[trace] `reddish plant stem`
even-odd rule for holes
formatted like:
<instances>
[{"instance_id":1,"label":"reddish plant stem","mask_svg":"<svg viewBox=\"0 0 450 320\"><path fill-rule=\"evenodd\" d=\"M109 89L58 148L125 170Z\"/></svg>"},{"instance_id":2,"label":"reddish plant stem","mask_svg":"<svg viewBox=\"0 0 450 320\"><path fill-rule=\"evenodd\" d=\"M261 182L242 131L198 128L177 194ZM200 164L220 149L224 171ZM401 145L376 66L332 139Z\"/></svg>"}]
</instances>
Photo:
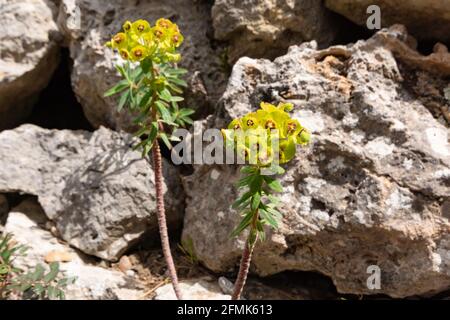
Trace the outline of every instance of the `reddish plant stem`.
<instances>
[{"instance_id":1,"label":"reddish plant stem","mask_svg":"<svg viewBox=\"0 0 450 320\"><path fill-rule=\"evenodd\" d=\"M257 241L258 236L257 232L254 239L252 239L252 234L256 228L256 223L259 216L258 212L256 212L253 218L252 223L251 229L248 237L246 241L245 247L242 256L238 276L235 283L234 290L232 296L232 300L239 300L243 291L247 278L251 262L251 260L254 248Z\"/></svg>"},{"instance_id":2,"label":"reddish plant stem","mask_svg":"<svg viewBox=\"0 0 450 320\"><path fill-rule=\"evenodd\" d=\"M167 265L173 288L175 292L176 296L178 300L182 300L182 296L181 291L179 285L178 278L175 266L171 252L167 226L166 219L164 202L163 185L162 164L162 160L160 148L159 144L157 140L155 140L152 150L152 154L154 166L155 181L157 204L157 216L161 241L162 248L163 252Z\"/></svg>"}]
</instances>

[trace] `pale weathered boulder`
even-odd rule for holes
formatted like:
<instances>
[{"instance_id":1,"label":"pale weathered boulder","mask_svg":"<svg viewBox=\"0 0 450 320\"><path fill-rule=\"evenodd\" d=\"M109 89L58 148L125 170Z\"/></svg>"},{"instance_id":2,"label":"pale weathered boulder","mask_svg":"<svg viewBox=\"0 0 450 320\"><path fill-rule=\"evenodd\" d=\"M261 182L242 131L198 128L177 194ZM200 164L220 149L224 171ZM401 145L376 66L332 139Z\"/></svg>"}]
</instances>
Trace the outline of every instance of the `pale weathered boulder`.
<instances>
[{"instance_id":1,"label":"pale weathered boulder","mask_svg":"<svg viewBox=\"0 0 450 320\"><path fill-rule=\"evenodd\" d=\"M444 80L448 74L445 68L435 68L433 59L422 57L402 41L408 39L405 28L398 26L382 31L367 41L360 41L354 45L333 47L318 51L314 42L291 47L288 54L272 61L241 58L235 66L226 92L222 98L216 118L211 120L208 126L223 127L232 119L257 108L260 101L287 101L295 104L294 115L313 133L310 147L299 150L297 158L287 166L287 173L280 178L284 187L282 210L284 215L280 230L268 231L267 241L257 244L251 270L264 277L286 270L316 271L331 277L339 291L343 293L368 294L384 293L394 297L429 294L450 288L450 152L448 124L427 107L427 98L444 106L443 92L447 84ZM188 198L183 234L184 241L192 241L195 254L209 269L219 272L236 270L244 244L244 237L232 240L229 236L241 217L229 206L237 197L235 183L240 175L237 167L217 166L196 166L194 174L183 179ZM381 269L381 289L371 291L366 284L368 267L375 265ZM422 95L413 89L421 82L434 89ZM450 65L448 52L439 63L444 67Z\"/></svg>"},{"instance_id":2,"label":"pale weathered boulder","mask_svg":"<svg viewBox=\"0 0 450 320\"><path fill-rule=\"evenodd\" d=\"M129 129L131 125L130 116L126 113L117 113L117 98L103 98L105 91L114 85L120 78L114 66L121 60L119 56L104 46L105 42L122 29L122 24L127 20L146 19L153 23L160 17L170 18L178 24L185 37L181 50L183 56L180 66L189 70L188 80L193 83L194 92L188 92L188 98L195 97L186 101L189 106L203 108L205 104L209 106L220 97L223 92L226 82L226 77L222 70L222 64L218 52L212 48L208 35L210 28L210 8L207 3L192 0L160 1L155 0L149 1L121 0L116 1L65 0L61 2L58 24L64 34L74 62L72 76L72 85L87 118L94 127L102 125L113 128ZM204 86L205 92L198 90ZM205 110L198 110L200 114Z\"/></svg>"},{"instance_id":3,"label":"pale weathered boulder","mask_svg":"<svg viewBox=\"0 0 450 320\"><path fill-rule=\"evenodd\" d=\"M16 126L31 113L32 107L40 91L46 87L59 62L58 30L54 16L57 10L52 2L45 0L26 0L22 1L10 0L0 0L0 25L2 25L2 31L0 35L0 130Z\"/></svg>"},{"instance_id":4,"label":"pale weathered boulder","mask_svg":"<svg viewBox=\"0 0 450 320\"><path fill-rule=\"evenodd\" d=\"M15 258L14 265L26 272L33 269L39 264L46 267L48 262L59 262L61 272L60 277L76 278L74 283L67 287L65 294L67 300L75 300L136 299L143 295L143 285L137 280L127 276L120 272L96 266L93 260L82 254L55 238L50 231L44 229L49 222L42 208L35 199L30 198L25 200L12 210L8 218L4 231L13 235L13 241L28 248L26 255Z\"/></svg>"},{"instance_id":5,"label":"pale weathered boulder","mask_svg":"<svg viewBox=\"0 0 450 320\"><path fill-rule=\"evenodd\" d=\"M130 147L137 142L131 135L112 131L103 127L94 132L61 130L47 130L31 125L24 125L16 129L0 133L0 192L17 192L36 195L46 214L55 224L60 236L70 244L84 252L108 260L115 260L146 232L157 234L156 206L154 188L154 175L149 161L141 158L141 154ZM164 161L165 175L164 193L169 227L179 227L183 215L184 199L176 169Z\"/></svg>"},{"instance_id":6,"label":"pale weathered boulder","mask_svg":"<svg viewBox=\"0 0 450 320\"><path fill-rule=\"evenodd\" d=\"M343 15L354 22L361 25L365 26L369 17L373 12L367 13L368 6L375 5L380 6L381 12L381 23L383 27L387 27L393 24L400 23L406 25L411 34L420 39L426 40L450 41L450 8L448 0L411 0L407 1L387 0L326 0L325 3L327 7L336 12Z\"/></svg>"},{"instance_id":7,"label":"pale weathered boulder","mask_svg":"<svg viewBox=\"0 0 450 320\"><path fill-rule=\"evenodd\" d=\"M285 53L289 46L306 41L315 40L322 46L328 46L335 39L338 29L328 11L321 1L311 0L285 0L281 1L275 0L216 0L212 10L212 16L216 39L230 41L228 55L229 61L233 63L242 56L249 56L255 58L274 58Z\"/></svg>"}]
</instances>

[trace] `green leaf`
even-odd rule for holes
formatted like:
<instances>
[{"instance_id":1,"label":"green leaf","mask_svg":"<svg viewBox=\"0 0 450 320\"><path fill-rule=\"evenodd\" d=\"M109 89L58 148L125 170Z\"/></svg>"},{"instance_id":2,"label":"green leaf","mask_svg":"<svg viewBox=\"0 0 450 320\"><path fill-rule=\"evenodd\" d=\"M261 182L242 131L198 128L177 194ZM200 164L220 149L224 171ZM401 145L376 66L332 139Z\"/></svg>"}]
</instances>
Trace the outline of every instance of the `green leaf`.
<instances>
[{"instance_id":1,"label":"green leaf","mask_svg":"<svg viewBox=\"0 0 450 320\"><path fill-rule=\"evenodd\" d=\"M271 195L269 195L267 196L271 204L275 205L276 207L281 201L282 200L278 197Z\"/></svg>"},{"instance_id":2,"label":"green leaf","mask_svg":"<svg viewBox=\"0 0 450 320\"><path fill-rule=\"evenodd\" d=\"M141 62L141 66L144 73L149 73L151 69L153 66L152 60L150 59L146 59Z\"/></svg>"},{"instance_id":3,"label":"green leaf","mask_svg":"<svg viewBox=\"0 0 450 320\"><path fill-rule=\"evenodd\" d=\"M19 291L23 293L29 290L32 286L32 285L28 283L25 283L21 285L20 284Z\"/></svg>"},{"instance_id":4,"label":"green leaf","mask_svg":"<svg viewBox=\"0 0 450 320\"><path fill-rule=\"evenodd\" d=\"M54 288L56 287L50 286L47 288L47 292L49 299L55 299L56 297L56 292L57 294L56 290L58 289Z\"/></svg>"},{"instance_id":5,"label":"green leaf","mask_svg":"<svg viewBox=\"0 0 450 320\"><path fill-rule=\"evenodd\" d=\"M57 292L56 297L60 300L65 300L65 295L64 291L60 290L61 289L57 289Z\"/></svg>"},{"instance_id":6,"label":"green leaf","mask_svg":"<svg viewBox=\"0 0 450 320\"><path fill-rule=\"evenodd\" d=\"M184 98L182 97L176 96L172 96L170 100L170 102L179 102L184 101Z\"/></svg>"},{"instance_id":7,"label":"green leaf","mask_svg":"<svg viewBox=\"0 0 450 320\"><path fill-rule=\"evenodd\" d=\"M24 246L20 246L18 250L18 255L22 255L20 256L26 255L27 251L28 251L29 247Z\"/></svg>"},{"instance_id":8,"label":"green leaf","mask_svg":"<svg viewBox=\"0 0 450 320\"><path fill-rule=\"evenodd\" d=\"M261 241L265 241L266 236L265 235L265 231L262 223L259 219L256 224L256 229L261 240Z\"/></svg>"},{"instance_id":9,"label":"green leaf","mask_svg":"<svg viewBox=\"0 0 450 320\"><path fill-rule=\"evenodd\" d=\"M119 101L118 108L119 113L123 108L129 99L130 91L126 91L128 92L123 93Z\"/></svg>"},{"instance_id":10,"label":"green leaf","mask_svg":"<svg viewBox=\"0 0 450 320\"><path fill-rule=\"evenodd\" d=\"M59 287L63 287L67 286L68 282L69 279L67 278L62 278L64 279L60 279L57 283L58 288Z\"/></svg>"},{"instance_id":11,"label":"green leaf","mask_svg":"<svg viewBox=\"0 0 450 320\"><path fill-rule=\"evenodd\" d=\"M172 96L169 90L165 89L164 89L159 93L159 97L163 100L167 102L171 102Z\"/></svg>"},{"instance_id":12,"label":"green leaf","mask_svg":"<svg viewBox=\"0 0 450 320\"><path fill-rule=\"evenodd\" d=\"M135 96L132 88L130 86L129 93L129 97L131 109L134 109L137 105L136 100L136 96Z\"/></svg>"},{"instance_id":13,"label":"green leaf","mask_svg":"<svg viewBox=\"0 0 450 320\"><path fill-rule=\"evenodd\" d=\"M141 136L149 134L151 131L151 129L145 126L144 126L134 134L134 136L138 137L142 137Z\"/></svg>"},{"instance_id":14,"label":"green leaf","mask_svg":"<svg viewBox=\"0 0 450 320\"><path fill-rule=\"evenodd\" d=\"M175 113L178 118L179 116L179 106L177 102L173 102L173 100L171 103L173 112Z\"/></svg>"},{"instance_id":15,"label":"green leaf","mask_svg":"<svg viewBox=\"0 0 450 320\"><path fill-rule=\"evenodd\" d=\"M231 233L231 237L236 237L241 234L243 230L244 230L249 226L251 222L253 217L253 213L251 211L249 212L248 212L235 230Z\"/></svg>"},{"instance_id":16,"label":"green leaf","mask_svg":"<svg viewBox=\"0 0 450 320\"><path fill-rule=\"evenodd\" d=\"M260 209L259 213L260 213L261 216L269 225L275 229L279 228L278 227L278 223L274 217L268 212L264 209Z\"/></svg>"},{"instance_id":17,"label":"green leaf","mask_svg":"<svg viewBox=\"0 0 450 320\"><path fill-rule=\"evenodd\" d=\"M179 110L179 116L184 117L185 117L189 116L195 113L195 110L188 108L183 108Z\"/></svg>"},{"instance_id":18,"label":"green leaf","mask_svg":"<svg viewBox=\"0 0 450 320\"><path fill-rule=\"evenodd\" d=\"M168 77L169 82L182 87L186 87L188 86L187 82L181 79L173 77Z\"/></svg>"},{"instance_id":19,"label":"green leaf","mask_svg":"<svg viewBox=\"0 0 450 320\"><path fill-rule=\"evenodd\" d=\"M255 175L250 175L245 177L244 177L239 180L237 184L238 187L241 188L248 187L255 177Z\"/></svg>"},{"instance_id":20,"label":"green leaf","mask_svg":"<svg viewBox=\"0 0 450 320\"><path fill-rule=\"evenodd\" d=\"M122 77L127 79L128 82L129 80L129 78L127 72L126 72L124 67L119 65L115 65L115 67L119 73L120 73Z\"/></svg>"},{"instance_id":21,"label":"green leaf","mask_svg":"<svg viewBox=\"0 0 450 320\"><path fill-rule=\"evenodd\" d=\"M241 205L242 204L248 200L253 196L253 193L249 192L246 192L238 199L233 203L232 208L235 209L239 208Z\"/></svg>"},{"instance_id":22,"label":"green leaf","mask_svg":"<svg viewBox=\"0 0 450 320\"><path fill-rule=\"evenodd\" d=\"M258 209L261 202L261 194L258 192L254 194L252 198L251 207L252 211L256 211Z\"/></svg>"},{"instance_id":23,"label":"green leaf","mask_svg":"<svg viewBox=\"0 0 450 320\"><path fill-rule=\"evenodd\" d=\"M281 219L282 218L282 214L277 210L272 207L266 206L264 209L268 212L273 216L278 219Z\"/></svg>"},{"instance_id":24,"label":"green leaf","mask_svg":"<svg viewBox=\"0 0 450 320\"><path fill-rule=\"evenodd\" d=\"M2 250L7 247L7 244L10 238L10 235L8 234L4 236L2 241L0 243L0 251L4 251Z\"/></svg>"},{"instance_id":25,"label":"green leaf","mask_svg":"<svg viewBox=\"0 0 450 320\"><path fill-rule=\"evenodd\" d=\"M153 93L150 89L149 91L146 92L139 101L139 103L138 103L140 108L144 108L146 106L150 104L151 103L149 103L152 97Z\"/></svg>"},{"instance_id":26,"label":"green leaf","mask_svg":"<svg viewBox=\"0 0 450 320\"><path fill-rule=\"evenodd\" d=\"M188 71L188 70L181 68L170 68L166 71L170 74L173 75L182 75L187 73Z\"/></svg>"},{"instance_id":27,"label":"green leaf","mask_svg":"<svg viewBox=\"0 0 450 320\"><path fill-rule=\"evenodd\" d=\"M185 122L188 124L192 125L193 124L193 120L192 119L188 117L184 117L183 120Z\"/></svg>"},{"instance_id":28,"label":"green leaf","mask_svg":"<svg viewBox=\"0 0 450 320\"><path fill-rule=\"evenodd\" d=\"M109 97L113 95L117 94L128 88L129 88L129 83L127 80L123 80L121 81L113 87L109 89L109 90L105 92L104 97Z\"/></svg>"},{"instance_id":29,"label":"green leaf","mask_svg":"<svg viewBox=\"0 0 450 320\"><path fill-rule=\"evenodd\" d=\"M151 127L151 131L149 135L148 139L151 143L152 145L155 140L156 140L159 130L159 126L157 122L152 122Z\"/></svg>"},{"instance_id":30,"label":"green leaf","mask_svg":"<svg viewBox=\"0 0 450 320\"><path fill-rule=\"evenodd\" d=\"M9 267L6 265L0 265L0 275L8 274L9 272Z\"/></svg>"},{"instance_id":31,"label":"green leaf","mask_svg":"<svg viewBox=\"0 0 450 320\"><path fill-rule=\"evenodd\" d=\"M131 79L131 65L129 61L127 61L127 62L124 66L123 68L125 72L125 77L129 82L133 82L129 79Z\"/></svg>"},{"instance_id":32,"label":"green leaf","mask_svg":"<svg viewBox=\"0 0 450 320\"><path fill-rule=\"evenodd\" d=\"M285 169L278 165L275 165L273 163L271 168L274 174L280 174L280 175L285 173Z\"/></svg>"},{"instance_id":33,"label":"green leaf","mask_svg":"<svg viewBox=\"0 0 450 320\"><path fill-rule=\"evenodd\" d=\"M36 284L33 289L34 293L38 296L41 297L45 290L44 286L40 284Z\"/></svg>"},{"instance_id":34,"label":"green leaf","mask_svg":"<svg viewBox=\"0 0 450 320\"><path fill-rule=\"evenodd\" d=\"M57 262L52 262L50 265L50 272L46 275L44 276L43 281L47 284L55 280L59 272L59 263Z\"/></svg>"},{"instance_id":35,"label":"green leaf","mask_svg":"<svg viewBox=\"0 0 450 320\"><path fill-rule=\"evenodd\" d=\"M253 174L257 171L256 170L254 167L250 166L245 166L241 168L240 172L244 174Z\"/></svg>"},{"instance_id":36,"label":"green leaf","mask_svg":"<svg viewBox=\"0 0 450 320\"><path fill-rule=\"evenodd\" d=\"M32 281L36 281L40 280L43 276L45 271L44 267L40 264L37 264L34 271L31 275L31 279Z\"/></svg>"},{"instance_id":37,"label":"green leaf","mask_svg":"<svg viewBox=\"0 0 450 320\"><path fill-rule=\"evenodd\" d=\"M178 127L180 126L176 123L172 121L161 119L158 121L169 125L174 127Z\"/></svg>"},{"instance_id":38,"label":"green leaf","mask_svg":"<svg viewBox=\"0 0 450 320\"><path fill-rule=\"evenodd\" d=\"M153 144L145 144L143 147L142 154L142 158L144 158L148 155L151 150L153 146Z\"/></svg>"},{"instance_id":39,"label":"green leaf","mask_svg":"<svg viewBox=\"0 0 450 320\"><path fill-rule=\"evenodd\" d=\"M169 83L168 86L174 93L181 94L183 93L183 90L177 86L173 84Z\"/></svg>"},{"instance_id":40,"label":"green leaf","mask_svg":"<svg viewBox=\"0 0 450 320\"><path fill-rule=\"evenodd\" d=\"M12 254L12 251L10 250L8 250L3 252L2 251L1 256L4 262L5 261L7 264L10 260L10 258Z\"/></svg>"},{"instance_id":41,"label":"green leaf","mask_svg":"<svg viewBox=\"0 0 450 320\"><path fill-rule=\"evenodd\" d=\"M162 132L161 134L160 132L160 136L162 140L169 150L173 149L172 148L172 146L169 139L166 134L167 133Z\"/></svg>"},{"instance_id":42,"label":"green leaf","mask_svg":"<svg viewBox=\"0 0 450 320\"><path fill-rule=\"evenodd\" d=\"M171 114L164 104L160 101L156 101L155 103L159 112L161 116L164 121L172 121L172 116Z\"/></svg>"},{"instance_id":43,"label":"green leaf","mask_svg":"<svg viewBox=\"0 0 450 320\"><path fill-rule=\"evenodd\" d=\"M248 239L248 242L251 246L252 245L256 242L257 238L257 230L251 229L250 232Z\"/></svg>"},{"instance_id":44,"label":"green leaf","mask_svg":"<svg viewBox=\"0 0 450 320\"><path fill-rule=\"evenodd\" d=\"M241 211L245 209L250 207L251 203L251 198L248 199L244 201L238 206L236 206L235 210Z\"/></svg>"},{"instance_id":45,"label":"green leaf","mask_svg":"<svg viewBox=\"0 0 450 320\"><path fill-rule=\"evenodd\" d=\"M262 185L263 179L261 176L257 175L256 175L254 179L250 182L249 187L251 192L255 193L260 192Z\"/></svg>"},{"instance_id":46,"label":"green leaf","mask_svg":"<svg viewBox=\"0 0 450 320\"><path fill-rule=\"evenodd\" d=\"M273 190L277 192L282 192L283 190L283 188L280 182L274 178L266 176L265 175L264 179L269 187Z\"/></svg>"}]
</instances>

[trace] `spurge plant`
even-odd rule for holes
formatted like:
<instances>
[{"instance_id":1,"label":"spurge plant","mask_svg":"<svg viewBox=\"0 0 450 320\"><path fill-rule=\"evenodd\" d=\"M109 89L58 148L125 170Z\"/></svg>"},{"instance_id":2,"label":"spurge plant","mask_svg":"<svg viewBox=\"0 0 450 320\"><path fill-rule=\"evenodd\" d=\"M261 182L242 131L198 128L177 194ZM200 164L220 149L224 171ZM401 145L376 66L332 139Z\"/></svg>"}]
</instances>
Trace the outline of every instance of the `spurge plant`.
<instances>
[{"instance_id":1,"label":"spurge plant","mask_svg":"<svg viewBox=\"0 0 450 320\"><path fill-rule=\"evenodd\" d=\"M117 51L125 62L116 66L123 79L107 92L105 97L121 93L118 106L119 111L125 107L136 116L134 123L139 128L135 135L141 138L141 142L134 148L142 148L142 156L145 157L152 151L155 179L158 223L163 251L176 296L181 299L181 293L179 288L177 275L171 252L166 222L163 194L162 160L159 142L161 140L170 150L172 141L180 141L171 134L178 127L193 123L189 116L194 113L193 110L179 107L179 102L183 101L181 89L187 85L180 77L188 71L177 67L176 63L182 58L178 50L184 39L177 25L166 19L159 19L153 27L146 20L139 20L132 23L128 21L124 23L122 32L118 33L108 42L107 46Z\"/></svg>"},{"instance_id":2,"label":"spurge plant","mask_svg":"<svg viewBox=\"0 0 450 320\"><path fill-rule=\"evenodd\" d=\"M238 188L242 190L242 194L233 205L233 208L241 212L243 217L237 228L233 231L232 236L239 236L244 230L249 229L249 234L243 252L239 271L232 297L233 300L238 300L242 293L247 277L254 248L258 239L265 240L265 224L277 230L282 214L276 209L281 200L272 194L275 192L283 192L281 184L273 175L282 174L286 171L279 165L289 162L296 156L296 145L306 145L310 139L310 134L298 121L290 117L288 112L293 110L293 105L288 103L281 103L277 106L263 102L260 109L241 118L236 119L231 122L227 130L222 130L227 146L235 149L239 157L248 164L241 169L243 176L238 183Z\"/></svg>"}]
</instances>

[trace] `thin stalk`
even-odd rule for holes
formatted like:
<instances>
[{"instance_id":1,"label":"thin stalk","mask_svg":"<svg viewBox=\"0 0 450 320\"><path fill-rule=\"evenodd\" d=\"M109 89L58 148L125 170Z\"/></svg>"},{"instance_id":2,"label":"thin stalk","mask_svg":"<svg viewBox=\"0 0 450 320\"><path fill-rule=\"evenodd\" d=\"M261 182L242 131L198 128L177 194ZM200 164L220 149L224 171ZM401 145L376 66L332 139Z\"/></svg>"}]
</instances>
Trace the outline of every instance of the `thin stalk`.
<instances>
[{"instance_id":1,"label":"thin stalk","mask_svg":"<svg viewBox=\"0 0 450 320\"><path fill-rule=\"evenodd\" d=\"M163 188L162 165L162 160L159 143L156 139L152 148L152 154L154 166L155 184L156 189L157 207L157 216L161 241L162 248L163 252L166 262L174 291L178 300L182 300L182 296L181 291L179 285L178 278L173 258L171 253L170 244L166 220L164 201Z\"/></svg>"},{"instance_id":2,"label":"thin stalk","mask_svg":"<svg viewBox=\"0 0 450 320\"><path fill-rule=\"evenodd\" d=\"M154 169L155 182L157 206L157 217L162 248L164 257L168 268L169 274L175 294L178 300L182 300L182 295L180 290L176 268L171 251L166 218L164 201L163 186L162 159L160 148L158 141L158 139L156 139L153 144L152 149L152 154ZM156 91L155 91L152 99L153 103L152 108L152 117L155 121L157 118L157 111L154 103L157 97ZM157 72L152 64L151 70L152 78L155 79Z\"/></svg>"},{"instance_id":3,"label":"thin stalk","mask_svg":"<svg viewBox=\"0 0 450 320\"><path fill-rule=\"evenodd\" d=\"M256 231L256 224L258 220L259 214L257 210L252 219L252 224L248 238L247 238L245 247L242 256L238 276L235 283L234 291L232 295L232 300L239 300L246 282L251 262L251 260L254 248L257 241L258 235Z\"/></svg>"}]
</instances>

